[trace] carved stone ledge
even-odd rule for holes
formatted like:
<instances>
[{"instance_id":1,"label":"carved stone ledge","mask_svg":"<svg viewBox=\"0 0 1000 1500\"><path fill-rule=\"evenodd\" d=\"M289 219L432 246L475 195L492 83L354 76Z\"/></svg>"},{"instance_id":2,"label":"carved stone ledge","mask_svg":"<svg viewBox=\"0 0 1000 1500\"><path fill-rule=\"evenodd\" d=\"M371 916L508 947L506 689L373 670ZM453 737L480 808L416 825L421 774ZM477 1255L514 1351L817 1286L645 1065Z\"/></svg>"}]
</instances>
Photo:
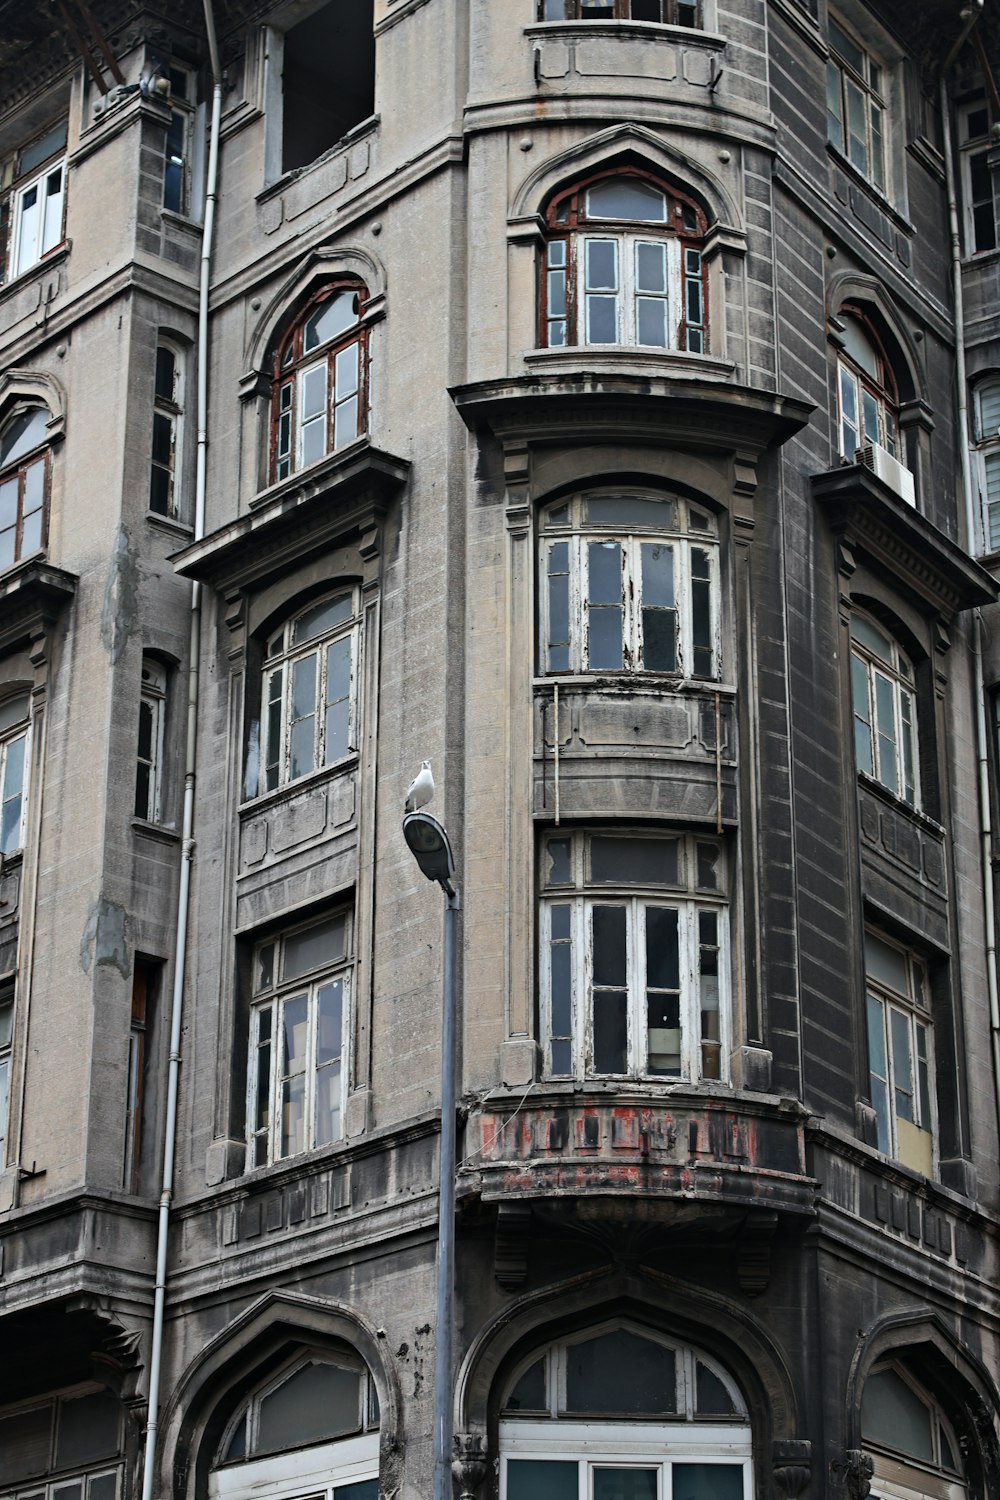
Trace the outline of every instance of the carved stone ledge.
<instances>
[{"instance_id":1,"label":"carved stone ledge","mask_svg":"<svg viewBox=\"0 0 1000 1500\"><path fill-rule=\"evenodd\" d=\"M452 1475L457 1500L475 1500L486 1477L489 1464L485 1437L479 1433L462 1433L454 1436L454 1455L452 1463Z\"/></svg>"},{"instance_id":2,"label":"carved stone ledge","mask_svg":"<svg viewBox=\"0 0 1000 1500\"><path fill-rule=\"evenodd\" d=\"M772 1444L772 1467L776 1492L785 1500L796 1500L808 1486L812 1471L812 1450L810 1441L776 1440Z\"/></svg>"}]
</instances>

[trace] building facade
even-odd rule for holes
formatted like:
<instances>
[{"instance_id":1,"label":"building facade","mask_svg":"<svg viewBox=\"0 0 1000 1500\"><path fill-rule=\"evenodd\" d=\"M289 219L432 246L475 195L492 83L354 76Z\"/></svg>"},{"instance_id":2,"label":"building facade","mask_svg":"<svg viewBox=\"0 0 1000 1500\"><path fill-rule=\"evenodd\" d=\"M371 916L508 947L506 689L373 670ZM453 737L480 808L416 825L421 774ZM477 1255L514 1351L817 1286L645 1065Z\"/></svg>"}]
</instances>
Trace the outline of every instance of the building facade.
<instances>
[{"instance_id":1,"label":"building facade","mask_svg":"<svg viewBox=\"0 0 1000 1500\"><path fill-rule=\"evenodd\" d=\"M403 791L429 758L461 886L454 1392L455 1494L485 1500L987 1500L1000 1494L1000 1036L994 900L1000 695L1000 94L1000 15L986 0L335 0L0 3L0 1500L418 1500L431 1494L443 913L401 838Z\"/></svg>"}]
</instances>

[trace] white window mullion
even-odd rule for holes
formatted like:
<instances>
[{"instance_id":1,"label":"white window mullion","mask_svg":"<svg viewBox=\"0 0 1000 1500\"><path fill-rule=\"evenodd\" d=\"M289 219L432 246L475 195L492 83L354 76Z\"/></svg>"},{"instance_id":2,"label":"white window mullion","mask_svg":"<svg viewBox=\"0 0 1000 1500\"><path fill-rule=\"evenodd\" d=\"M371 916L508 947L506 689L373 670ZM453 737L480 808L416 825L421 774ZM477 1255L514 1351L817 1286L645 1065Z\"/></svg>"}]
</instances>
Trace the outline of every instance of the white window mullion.
<instances>
[{"instance_id":1,"label":"white window mullion","mask_svg":"<svg viewBox=\"0 0 1000 1500\"><path fill-rule=\"evenodd\" d=\"M682 1075L692 1080L700 1078L700 977L697 909L689 900L679 904L680 968L680 1007Z\"/></svg>"},{"instance_id":2,"label":"white window mullion","mask_svg":"<svg viewBox=\"0 0 1000 1500\"><path fill-rule=\"evenodd\" d=\"M641 547L637 538L627 538L622 546L623 650L623 663L625 670L637 671L641 665Z\"/></svg>"},{"instance_id":3,"label":"white window mullion","mask_svg":"<svg viewBox=\"0 0 1000 1500\"><path fill-rule=\"evenodd\" d=\"M627 1008L628 1022L627 1070L633 1077L645 1071L647 1047L646 1014L646 984L645 901L640 898L632 898L627 926L627 952L626 956L629 996Z\"/></svg>"},{"instance_id":4,"label":"white window mullion","mask_svg":"<svg viewBox=\"0 0 1000 1500\"><path fill-rule=\"evenodd\" d=\"M594 966L593 961L591 902L581 899L572 901L571 919L573 938L573 1017L576 1041L575 1074L578 1081L584 1081L594 1070L593 1009ZM578 987L575 975L581 973L582 984Z\"/></svg>"}]
</instances>

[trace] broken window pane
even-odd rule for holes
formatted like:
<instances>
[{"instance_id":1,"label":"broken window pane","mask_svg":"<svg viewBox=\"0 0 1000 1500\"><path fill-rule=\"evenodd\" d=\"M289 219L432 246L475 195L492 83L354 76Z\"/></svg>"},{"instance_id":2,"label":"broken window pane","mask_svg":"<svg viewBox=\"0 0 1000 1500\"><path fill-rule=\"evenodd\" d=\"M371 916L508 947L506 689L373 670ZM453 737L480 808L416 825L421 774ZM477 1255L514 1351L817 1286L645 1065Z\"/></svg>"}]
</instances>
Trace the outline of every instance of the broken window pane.
<instances>
[{"instance_id":1,"label":"broken window pane","mask_svg":"<svg viewBox=\"0 0 1000 1500\"><path fill-rule=\"evenodd\" d=\"M351 0L350 5L333 1L289 29L283 37L282 109L282 151L281 168L284 173L309 164L339 142L346 133L374 114L375 56L372 0Z\"/></svg>"}]
</instances>

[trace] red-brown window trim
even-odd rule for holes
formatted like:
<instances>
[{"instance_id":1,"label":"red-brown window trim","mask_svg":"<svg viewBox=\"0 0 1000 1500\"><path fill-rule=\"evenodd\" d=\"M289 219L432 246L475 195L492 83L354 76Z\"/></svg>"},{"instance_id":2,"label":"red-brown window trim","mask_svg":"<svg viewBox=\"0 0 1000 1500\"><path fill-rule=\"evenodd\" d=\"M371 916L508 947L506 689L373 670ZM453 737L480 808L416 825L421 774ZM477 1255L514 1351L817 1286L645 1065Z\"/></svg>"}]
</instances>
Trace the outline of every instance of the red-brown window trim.
<instances>
[{"instance_id":1,"label":"red-brown window trim","mask_svg":"<svg viewBox=\"0 0 1000 1500\"><path fill-rule=\"evenodd\" d=\"M562 239L566 244L566 279L567 327L577 335L560 347L581 347L584 341L579 337L579 305L576 257L571 253L574 236L591 226L608 228L611 233L634 233L642 228L642 221L601 218L587 219L585 206L587 189L614 176L630 177L647 183L665 196L667 204L666 221L649 225L650 234L679 239L682 253L689 249L700 252L709 225L706 213L693 197L678 190L653 171L631 163L597 170L552 194L545 211L546 234L538 278L538 317L539 347L548 347L548 284L546 259L549 245ZM702 308L703 352L707 352L709 343L707 271L702 260L700 275ZM677 329L678 347L685 347L687 339L687 298L681 294L681 316ZM560 207L567 204L565 218L558 218Z\"/></svg>"},{"instance_id":2,"label":"red-brown window trim","mask_svg":"<svg viewBox=\"0 0 1000 1500\"><path fill-rule=\"evenodd\" d=\"M278 445L280 425L280 399L282 388L291 384L290 420L292 439L290 473L297 473L297 376L303 365L316 363L325 356L329 370L337 354L356 342L358 348L358 416L356 436L361 436L367 431L368 413L368 328L364 320L370 295L363 281L354 277L340 277L326 283L314 292L300 308L276 346L271 369L272 379L268 467L271 483L278 479ZM323 303L344 291L354 291L358 303L354 323L327 343L305 354L302 347L304 329L309 320ZM328 386L327 405L327 453L334 451L332 427L333 415Z\"/></svg>"}]
</instances>

